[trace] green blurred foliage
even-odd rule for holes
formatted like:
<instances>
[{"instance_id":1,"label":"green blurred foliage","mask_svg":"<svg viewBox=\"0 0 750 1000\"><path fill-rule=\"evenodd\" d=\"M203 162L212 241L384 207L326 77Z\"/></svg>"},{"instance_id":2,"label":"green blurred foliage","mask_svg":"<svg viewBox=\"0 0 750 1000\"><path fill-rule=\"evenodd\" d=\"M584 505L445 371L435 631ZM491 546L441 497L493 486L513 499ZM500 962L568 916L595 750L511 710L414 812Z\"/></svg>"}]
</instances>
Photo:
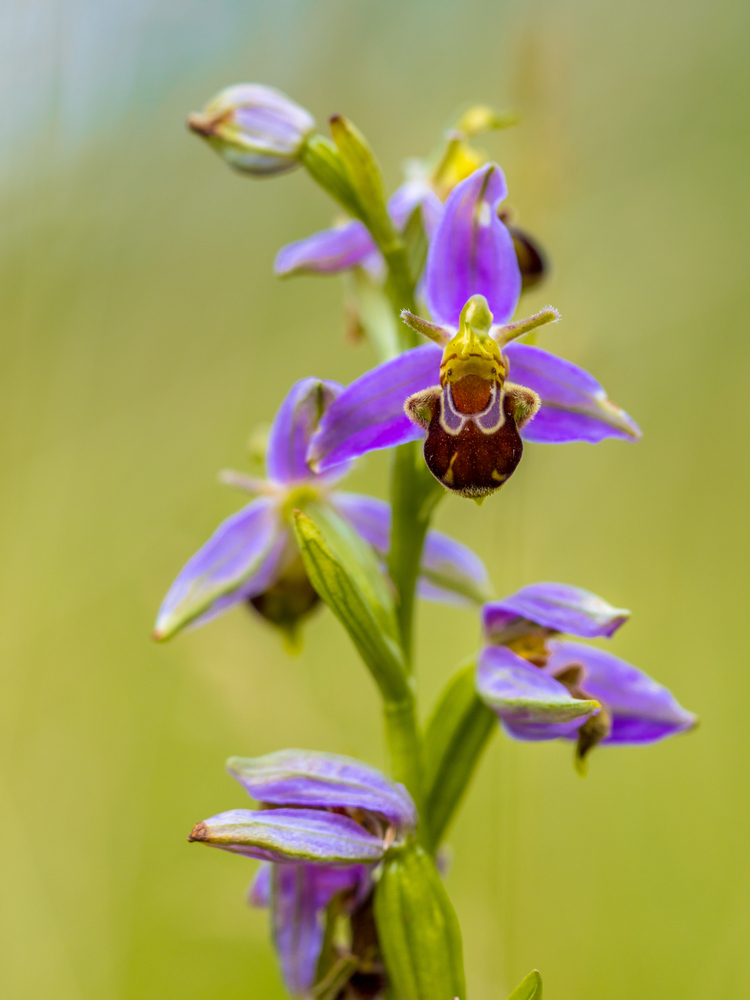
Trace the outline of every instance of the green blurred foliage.
<instances>
[{"instance_id":1,"label":"green blurred foliage","mask_svg":"<svg viewBox=\"0 0 750 1000\"><path fill-rule=\"evenodd\" d=\"M455 854L447 885L463 923L470 997L502 999L530 968L541 969L550 999L709 999L750 993L750 925L747 620L748 342L743 302L748 266L748 8L737 0L462 2L411 0L188 1L9 0L0 16L4 113L0 240L2 303L2 603L0 980L3 996L17 1000L235 1000L282 997L263 915L243 903L253 863L185 842L193 821L247 801L222 769L224 758L292 746L328 749L383 763L374 687L331 613L320 613L308 629L303 655L289 660L274 633L242 610L157 648L148 639L156 607L180 565L242 499L214 483L220 466L243 467L249 429L271 417L292 381L311 374L348 381L373 362L369 348L344 343L338 279L274 281L270 268L277 247L328 223L333 208L302 174L262 183L235 176L183 129L183 118L225 84L250 79L276 84L324 120L337 111L357 122L379 153L392 189L404 156L426 153L451 112L472 99L519 110L523 124L484 143L506 170L518 220L541 238L555 263L551 281L525 301L528 312L552 301L564 316L539 342L589 368L644 426L643 443L530 448L513 482L482 508L448 497L437 518L487 558L499 594L535 580L558 579L590 588L635 614L612 648L665 682L703 720L698 732L651 748L598 750L585 781L574 775L570 745L520 745L497 735L450 838ZM477 641L477 621L467 612L425 606L419 618L419 677L428 701ZM374 455L351 477L352 486L384 495L388 462Z\"/></svg>"}]
</instances>

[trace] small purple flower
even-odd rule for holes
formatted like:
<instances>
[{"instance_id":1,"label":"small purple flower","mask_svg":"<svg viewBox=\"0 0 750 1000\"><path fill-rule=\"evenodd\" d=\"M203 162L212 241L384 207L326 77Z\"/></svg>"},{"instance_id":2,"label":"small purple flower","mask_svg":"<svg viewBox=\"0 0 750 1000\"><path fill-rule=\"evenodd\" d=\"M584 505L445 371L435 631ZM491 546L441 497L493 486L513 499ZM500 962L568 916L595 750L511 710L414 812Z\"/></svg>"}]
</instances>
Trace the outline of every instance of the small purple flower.
<instances>
[{"instance_id":1,"label":"small purple flower","mask_svg":"<svg viewBox=\"0 0 750 1000\"><path fill-rule=\"evenodd\" d=\"M384 559L389 549L391 506L375 498L332 490L338 480L350 470L347 462L324 474L313 473L304 459L319 418L343 390L339 384L311 378L295 383L278 412L270 432L266 457L267 479L258 479L232 472L223 473L223 481L259 495L252 502L223 522L203 547L187 562L165 597L157 617L154 637L165 640L189 624L202 625L240 602L249 602L252 607L293 639L301 620L318 604L318 597L307 577L298 552L290 521L293 510L315 501L326 504L350 524ZM488 574L481 560L468 549L437 531L428 533L423 557L421 586L426 597L450 603L482 603L490 594Z\"/></svg>"},{"instance_id":2,"label":"small purple flower","mask_svg":"<svg viewBox=\"0 0 750 1000\"><path fill-rule=\"evenodd\" d=\"M527 321L509 324L521 290L521 277L510 233L497 216L497 207L506 194L505 180L498 166L490 163L470 175L453 189L429 248L424 289L433 323L405 313L405 322L432 340L376 367L348 386L330 406L312 438L307 460L321 472L365 453L417 440L427 434L426 459L431 470L447 488L477 497L500 487L520 461L523 440L543 443L597 442L609 437L635 440L641 433L628 415L609 401L601 385L584 370L537 347L510 342L537 325L558 318L551 307ZM457 470L464 462L467 490L457 489ZM460 370L450 364L455 355L461 362Z\"/></svg>"},{"instance_id":3,"label":"small purple flower","mask_svg":"<svg viewBox=\"0 0 750 1000\"><path fill-rule=\"evenodd\" d=\"M693 728L697 717L680 706L667 689L630 664L598 648L552 637L564 632L585 638L610 637L629 618L629 611L616 608L585 590L561 584L544 583L528 586L503 600L485 605L481 611L486 645L480 653L477 670L477 691L496 713L510 735L520 740L544 740L562 737L577 740L576 765L583 774L587 755L597 744L648 744Z\"/></svg>"},{"instance_id":4,"label":"small purple flower","mask_svg":"<svg viewBox=\"0 0 750 1000\"><path fill-rule=\"evenodd\" d=\"M405 787L389 780L378 770L352 758L311 751L285 750L256 759L230 758L227 769L262 806L259 810L236 810L219 814L195 826L189 839L264 861L249 891L249 901L256 906L270 906L274 940L287 987L293 995L303 994L313 986L324 937L323 915L333 897L343 893L344 912L350 912L365 900L371 888L370 871L392 844L399 845L412 836L417 823L416 809Z\"/></svg>"}]
</instances>

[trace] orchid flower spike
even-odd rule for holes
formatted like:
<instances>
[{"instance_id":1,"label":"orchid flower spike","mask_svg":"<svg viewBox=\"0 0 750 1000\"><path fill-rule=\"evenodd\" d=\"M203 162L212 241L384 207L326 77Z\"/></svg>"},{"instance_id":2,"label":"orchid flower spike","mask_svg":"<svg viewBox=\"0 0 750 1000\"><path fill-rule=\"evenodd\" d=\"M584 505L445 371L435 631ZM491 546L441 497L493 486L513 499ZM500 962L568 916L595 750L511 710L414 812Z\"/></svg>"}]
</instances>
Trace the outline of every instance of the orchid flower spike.
<instances>
[{"instance_id":1,"label":"orchid flower spike","mask_svg":"<svg viewBox=\"0 0 750 1000\"><path fill-rule=\"evenodd\" d=\"M555 637L565 632L586 639L609 638L629 619L630 611L613 607L595 595L575 587L552 583L531 584L503 600L486 604L481 611L485 643L480 655L477 670L477 689L481 698L495 711L508 734L519 740L575 739L575 762L578 772L585 775L588 753L599 744L648 744L695 727L697 716L681 707L667 689L630 664L599 648Z\"/></svg>"},{"instance_id":2,"label":"orchid flower spike","mask_svg":"<svg viewBox=\"0 0 750 1000\"><path fill-rule=\"evenodd\" d=\"M350 462L318 475L310 469L304 456L321 417L343 390L339 384L309 377L295 384L280 407L269 434L266 455L267 479L257 479L232 470L222 473L223 482L256 495L256 499L223 522L177 576L159 609L153 637L166 640L188 625L199 626L243 602L282 631L293 649L299 641L299 627L320 602L305 572L292 528L292 511L316 505L347 522L384 560L390 546L391 511L389 504L372 497L334 490L336 483L350 470ZM469 549L440 532L430 530L426 539L419 586L422 596L439 602L476 606L492 594L487 571L481 560Z\"/></svg>"}]
</instances>

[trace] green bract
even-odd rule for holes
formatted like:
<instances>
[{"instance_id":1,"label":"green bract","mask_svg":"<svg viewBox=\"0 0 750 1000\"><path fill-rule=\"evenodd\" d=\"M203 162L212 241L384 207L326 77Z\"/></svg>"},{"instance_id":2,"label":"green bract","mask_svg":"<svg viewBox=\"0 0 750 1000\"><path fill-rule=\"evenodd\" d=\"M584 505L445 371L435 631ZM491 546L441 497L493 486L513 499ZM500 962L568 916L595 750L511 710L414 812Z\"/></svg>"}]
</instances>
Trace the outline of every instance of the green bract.
<instances>
[{"instance_id":1,"label":"green bract","mask_svg":"<svg viewBox=\"0 0 750 1000\"><path fill-rule=\"evenodd\" d=\"M382 874L375 891L375 914L380 943L398 1000L452 1000L466 997L463 969L461 934L457 918L433 862L421 847L415 845L397 852L385 860Z\"/></svg>"}]
</instances>

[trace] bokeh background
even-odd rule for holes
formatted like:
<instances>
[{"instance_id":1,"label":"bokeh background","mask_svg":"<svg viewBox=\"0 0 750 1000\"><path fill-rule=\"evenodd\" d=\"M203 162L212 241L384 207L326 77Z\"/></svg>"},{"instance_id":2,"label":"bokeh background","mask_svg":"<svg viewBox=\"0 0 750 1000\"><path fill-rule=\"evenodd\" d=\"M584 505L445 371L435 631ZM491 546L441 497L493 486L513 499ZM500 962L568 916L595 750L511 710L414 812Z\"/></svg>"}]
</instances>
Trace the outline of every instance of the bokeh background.
<instances>
[{"instance_id":1,"label":"bokeh background","mask_svg":"<svg viewBox=\"0 0 750 1000\"><path fill-rule=\"evenodd\" d=\"M541 238L555 263L553 277L523 308L556 303L565 319L540 342L590 369L645 428L643 443L531 447L511 484L483 508L449 497L436 518L486 557L499 594L543 578L583 585L635 614L611 647L666 683L703 721L697 732L656 747L597 751L585 781L575 776L568 744L519 745L497 735L450 837L455 854L447 884L463 922L471 1000L502 1000L529 968L541 968L549 1000L706 1000L750 994L750 816L747 641L748 341L747 337L749 8L737 0L528 0L279 0L7 0L0 9L0 78L3 96L0 174L2 326L0 580L1 719L0 984L7 1000L275 1000L283 995L267 939L266 917L243 903L254 863L185 843L192 822L247 801L223 770L224 758L295 746L333 750L382 764L381 733L373 687L331 614L321 612L307 630L303 655L289 660L271 630L241 610L161 647L148 640L156 608L178 568L241 499L214 482L220 466L244 467L250 428L270 419L292 381L311 373L347 382L374 362L368 347L344 342L338 278L277 283L270 270L276 248L327 224L333 208L303 173L260 183L236 176L183 128L184 116L227 83L256 80L278 85L324 120L333 111L353 117L377 148L392 189L405 156L427 153L453 110L475 99L521 112L522 125L483 143L505 168L518 219ZM477 620L470 613L425 607L419 618L419 675L427 703L477 639ZM374 455L353 474L351 486L385 496L387 461Z\"/></svg>"}]
</instances>

